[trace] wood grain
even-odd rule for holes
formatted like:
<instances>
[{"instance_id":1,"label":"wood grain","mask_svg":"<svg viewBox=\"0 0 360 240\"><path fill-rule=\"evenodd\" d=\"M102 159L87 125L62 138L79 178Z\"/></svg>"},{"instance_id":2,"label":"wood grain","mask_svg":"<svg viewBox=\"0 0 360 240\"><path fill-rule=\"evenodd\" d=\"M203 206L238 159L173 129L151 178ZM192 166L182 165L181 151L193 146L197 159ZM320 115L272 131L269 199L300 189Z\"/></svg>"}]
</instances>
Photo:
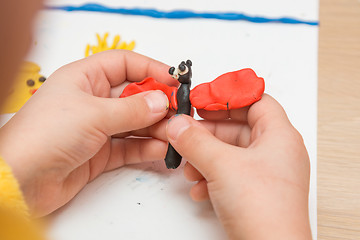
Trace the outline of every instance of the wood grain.
<instances>
[{"instance_id":1,"label":"wood grain","mask_svg":"<svg viewBox=\"0 0 360 240\"><path fill-rule=\"evenodd\" d=\"M319 67L318 134L318 239L360 239L360 0L320 0L319 54Z\"/></svg>"}]
</instances>

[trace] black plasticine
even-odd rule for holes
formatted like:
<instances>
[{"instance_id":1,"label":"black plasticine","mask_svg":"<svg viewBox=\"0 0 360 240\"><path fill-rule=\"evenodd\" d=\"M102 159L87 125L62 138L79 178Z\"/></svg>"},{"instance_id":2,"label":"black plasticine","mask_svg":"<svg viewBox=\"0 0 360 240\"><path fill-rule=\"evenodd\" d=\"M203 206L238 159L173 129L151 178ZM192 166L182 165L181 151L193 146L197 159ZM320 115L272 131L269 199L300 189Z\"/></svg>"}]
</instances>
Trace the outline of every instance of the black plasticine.
<instances>
[{"instance_id":1,"label":"black plasticine","mask_svg":"<svg viewBox=\"0 0 360 240\"><path fill-rule=\"evenodd\" d=\"M177 114L183 114L190 115L191 109L191 105L189 97L190 96L190 92L192 72L191 65L192 67L192 62L188 59L185 64L183 60L175 71L174 67L169 68L169 73L176 79L180 82L180 87L179 87L176 95L178 106ZM176 169L180 165L182 157L173 147L171 144L169 144L167 153L165 158L165 162L168 169Z\"/></svg>"}]
</instances>

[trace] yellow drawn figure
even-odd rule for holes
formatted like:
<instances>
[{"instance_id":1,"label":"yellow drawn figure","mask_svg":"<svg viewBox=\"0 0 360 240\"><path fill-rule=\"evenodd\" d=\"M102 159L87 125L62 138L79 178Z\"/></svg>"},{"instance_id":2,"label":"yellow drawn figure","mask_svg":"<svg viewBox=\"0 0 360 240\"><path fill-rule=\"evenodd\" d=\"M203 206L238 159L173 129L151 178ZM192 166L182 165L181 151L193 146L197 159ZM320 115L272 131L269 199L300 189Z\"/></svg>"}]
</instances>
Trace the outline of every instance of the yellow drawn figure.
<instances>
[{"instance_id":1,"label":"yellow drawn figure","mask_svg":"<svg viewBox=\"0 0 360 240\"><path fill-rule=\"evenodd\" d=\"M89 43L86 47L85 53L85 57L88 57L89 55L108 50L114 49L118 49L133 50L135 46L135 41L131 41L130 43L123 42L125 41L120 42L120 36L118 35L115 36L112 44L110 45L107 44L107 39L109 35L109 33L105 33L103 38L98 34L96 34L97 39L98 41L98 45L96 46L97 45L91 46Z\"/></svg>"},{"instance_id":2,"label":"yellow drawn figure","mask_svg":"<svg viewBox=\"0 0 360 240\"><path fill-rule=\"evenodd\" d=\"M43 83L47 79L42 75L40 73L40 67L36 64L32 62L24 62L16 79L13 86L9 90L8 96L4 104L1 108L0 112L1 114L10 113L14 113L18 111L25 103L37 90Z\"/></svg>"}]
</instances>

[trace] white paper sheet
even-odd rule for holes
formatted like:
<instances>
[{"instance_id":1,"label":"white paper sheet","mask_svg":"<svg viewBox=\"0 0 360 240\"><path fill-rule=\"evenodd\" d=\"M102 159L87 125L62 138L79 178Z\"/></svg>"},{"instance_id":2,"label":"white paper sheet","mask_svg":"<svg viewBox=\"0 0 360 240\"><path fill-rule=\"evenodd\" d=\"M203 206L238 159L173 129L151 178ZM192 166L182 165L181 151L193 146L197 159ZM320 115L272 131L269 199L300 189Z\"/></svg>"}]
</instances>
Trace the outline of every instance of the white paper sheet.
<instances>
[{"instance_id":1,"label":"white paper sheet","mask_svg":"<svg viewBox=\"0 0 360 240\"><path fill-rule=\"evenodd\" d=\"M272 23L264 24L239 21L226 21L206 19L192 19L174 20L112 14L83 12L71 12L43 10L38 18L33 50L27 59L38 63L42 68L42 74L47 76L62 65L84 57L86 43L96 44L95 33L110 33L109 41L116 34L120 34L124 41L136 40L135 51L172 65L177 65L181 60L191 59L193 63L193 86L203 82L207 82L226 72L249 67L265 80L266 87L265 92L275 97L284 107L291 121L303 136L311 159L311 182L309 204L310 219L314 239L316 239L316 196L317 124L317 33L319 29L315 26ZM188 194L192 184L186 181L182 174L182 167L174 171L167 170L161 161L138 166L125 167L103 175L88 185L67 205L53 214L50 235L54 240L103 239L225 239L225 235L209 203L193 203ZM163 10L186 9L205 12L214 11L236 12L271 17L292 17L316 21L318 9L317 1L308 0L298 1L277 0L273 1L258 0L254 1L229 0L225 1L192 1L188 0L176 1L120 1L100 1L110 6L155 8ZM48 5L80 4L86 1L58 1L48 1Z\"/></svg>"}]
</instances>

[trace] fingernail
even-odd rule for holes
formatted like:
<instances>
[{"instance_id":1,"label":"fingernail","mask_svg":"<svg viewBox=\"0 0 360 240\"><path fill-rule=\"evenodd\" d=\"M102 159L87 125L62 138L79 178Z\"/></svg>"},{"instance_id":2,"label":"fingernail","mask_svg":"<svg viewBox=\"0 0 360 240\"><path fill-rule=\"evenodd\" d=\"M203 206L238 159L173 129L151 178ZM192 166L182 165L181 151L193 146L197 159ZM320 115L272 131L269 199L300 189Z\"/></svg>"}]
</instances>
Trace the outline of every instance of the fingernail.
<instances>
[{"instance_id":1,"label":"fingernail","mask_svg":"<svg viewBox=\"0 0 360 240\"><path fill-rule=\"evenodd\" d=\"M149 93L144 97L151 112L156 113L158 113L166 111L169 107L169 102L167 96L161 91L154 91Z\"/></svg>"},{"instance_id":2,"label":"fingernail","mask_svg":"<svg viewBox=\"0 0 360 240\"><path fill-rule=\"evenodd\" d=\"M168 123L167 128L168 137L173 140L176 140L184 131L190 127L190 124L188 120L181 115L176 115L170 119Z\"/></svg>"}]
</instances>

